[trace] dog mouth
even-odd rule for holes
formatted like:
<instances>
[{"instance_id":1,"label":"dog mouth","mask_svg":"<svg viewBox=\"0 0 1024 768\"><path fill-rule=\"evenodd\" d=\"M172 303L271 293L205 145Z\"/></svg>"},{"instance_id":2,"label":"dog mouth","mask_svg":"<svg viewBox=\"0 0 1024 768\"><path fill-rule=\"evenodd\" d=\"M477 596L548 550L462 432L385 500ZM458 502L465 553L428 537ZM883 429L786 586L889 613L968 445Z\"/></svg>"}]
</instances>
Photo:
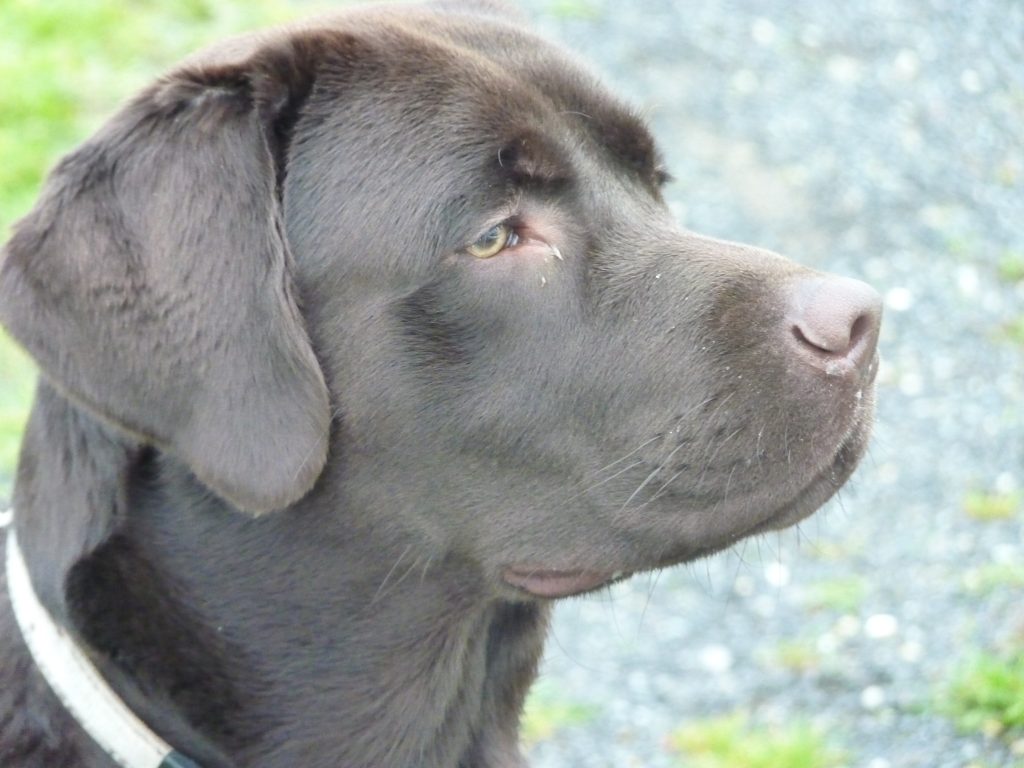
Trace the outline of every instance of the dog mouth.
<instances>
[{"instance_id":1,"label":"dog mouth","mask_svg":"<svg viewBox=\"0 0 1024 768\"><path fill-rule=\"evenodd\" d=\"M648 550L624 561L618 557L613 567L555 567L535 561L504 566L500 574L501 581L521 595L545 599L557 599L591 592L627 578L639 572L668 567L706 557L729 547L746 538L790 527L813 513L828 501L850 477L866 451L871 432L873 409L873 381L878 368L877 352L867 370L856 397L857 408L845 433L837 439L829 461L824 462L782 500L756 495L745 499L740 494L734 503L726 506L727 491L721 498L702 499L701 511L714 510L717 521L726 522L694 540L680 540L679 508L693 505L694 497L688 493L677 493L670 487L656 494L663 508L676 508L676 513L656 514L647 519L658 521L652 526L643 526L641 538L648 541ZM618 519L619 529L635 527L636 520Z\"/></svg>"},{"instance_id":2,"label":"dog mouth","mask_svg":"<svg viewBox=\"0 0 1024 768\"><path fill-rule=\"evenodd\" d=\"M830 463L814 474L798 492L785 503L763 507L758 504L746 507L749 513L758 508L762 510L760 514L748 514L748 524L721 532L709 541L698 544L686 544L660 559L654 568L662 568L712 555L748 538L792 527L818 510L845 484L856 468L866 449L871 431L870 419L859 422L841 442Z\"/></svg>"},{"instance_id":3,"label":"dog mouth","mask_svg":"<svg viewBox=\"0 0 1024 768\"><path fill-rule=\"evenodd\" d=\"M501 572L502 580L519 592L535 598L556 599L579 595L597 590L627 578L637 571L668 567L711 555L745 538L789 527L810 514L824 503L838 489L835 480L817 476L794 500L766 516L756 520L746 529L726 535L723 541L700 545L687 544L679 551L634 570L555 569L538 566L508 566Z\"/></svg>"},{"instance_id":4,"label":"dog mouth","mask_svg":"<svg viewBox=\"0 0 1024 768\"><path fill-rule=\"evenodd\" d=\"M866 449L870 433L871 419L863 417L857 420L840 442L831 460L816 472L786 502L765 505L763 499L740 502L737 509L746 509L747 524L720 530L708 540L683 542L660 553L625 565L617 563L618 569L584 568L553 568L538 564L508 565L501 573L501 580L520 594L536 598L557 599L591 592L627 578L638 572L668 567L712 555L746 538L790 527L810 515L834 495L854 471ZM676 537L679 521L659 516L660 522L655 533L657 539L668 541ZM667 492L662 499L663 504L674 507L673 493ZM716 504L720 512L725 510Z\"/></svg>"},{"instance_id":5,"label":"dog mouth","mask_svg":"<svg viewBox=\"0 0 1024 768\"><path fill-rule=\"evenodd\" d=\"M601 571L584 569L572 570L563 570L524 566L509 566L503 572L502 577L505 583L532 596L551 599L571 596L594 590L631 575L624 571Z\"/></svg>"}]
</instances>

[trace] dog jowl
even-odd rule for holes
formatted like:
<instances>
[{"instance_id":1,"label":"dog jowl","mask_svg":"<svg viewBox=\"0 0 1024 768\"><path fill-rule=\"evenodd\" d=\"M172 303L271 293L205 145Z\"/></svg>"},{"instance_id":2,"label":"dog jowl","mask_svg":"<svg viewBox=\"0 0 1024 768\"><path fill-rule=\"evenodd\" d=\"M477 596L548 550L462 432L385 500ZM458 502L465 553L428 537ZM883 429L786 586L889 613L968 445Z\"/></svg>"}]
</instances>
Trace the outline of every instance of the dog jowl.
<instances>
[{"instance_id":1,"label":"dog jowl","mask_svg":"<svg viewBox=\"0 0 1024 768\"><path fill-rule=\"evenodd\" d=\"M519 711L539 660L551 601L702 556L809 516L847 480L865 449L871 425L881 301L864 283L808 270L776 254L679 229L663 201L667 170L643 121L567 57L497 6L448 3L351 11L219 45L193 57L142 92L53 171L35 208L16 227L0 265L0 319L43 371L16 478L14 530L36 595L149 730L203 766L515 766ZM111 745L90 738L41 682L11 616L0 617L0 754L5 765L111 765Z\"/></svg>"}]
</instances>

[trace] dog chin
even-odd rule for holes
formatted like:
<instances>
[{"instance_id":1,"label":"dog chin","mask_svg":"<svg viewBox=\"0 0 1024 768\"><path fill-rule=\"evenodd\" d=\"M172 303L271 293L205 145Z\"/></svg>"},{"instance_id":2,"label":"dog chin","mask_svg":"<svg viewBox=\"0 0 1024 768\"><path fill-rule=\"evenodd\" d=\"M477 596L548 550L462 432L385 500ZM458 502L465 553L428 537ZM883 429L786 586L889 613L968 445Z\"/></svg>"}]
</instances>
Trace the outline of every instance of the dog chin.
<instances>
[{"instance_id":1,"label":"dog chin","mask_svg":"<svg viewBox=\"0 0 1024 768\"><path fill-rule=\"evenodd\" d=\"M593 592L630 577L636 573L655 570L701 559L725 550L746 538L789 528L808 517L824 505L851 476L866 451L871 432L873 401L867 399L855 424L836 450L831 460L804 485L793 498L766 515L752 508L747 518L754 521L750 526L726 535L721 541L701 543L687 542L673 548L669 554L657 558L655 562L643 562L612 570L607 563L587 568L558 569L540 565L508 566L501 573L502 581L519 597L555 599Z\"/></svg>"},{"instance_id":2,"label":"dog chin","mask_svg":"<svg viewBox=\"0 0 1024 768\"><path fill-rule=\"evenodd\" d=\"M866 399L856 421L848 434L844 437L829 463L821 470L789 501L766 516L760 516L760 521L738 534L721 548L731 545L747 537L791 527L810 516L830 500L852 475L867 450L873 423L873 399Z\"/></svg>"}]
</instances>

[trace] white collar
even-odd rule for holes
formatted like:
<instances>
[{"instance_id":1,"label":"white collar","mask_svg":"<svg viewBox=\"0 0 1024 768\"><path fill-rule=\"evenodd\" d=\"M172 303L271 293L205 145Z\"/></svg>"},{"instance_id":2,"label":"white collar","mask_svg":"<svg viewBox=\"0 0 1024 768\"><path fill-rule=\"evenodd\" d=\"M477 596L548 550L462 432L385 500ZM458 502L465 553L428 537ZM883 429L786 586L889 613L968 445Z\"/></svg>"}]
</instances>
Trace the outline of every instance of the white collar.
<instances>
[{"instance_id":1,"label":"white collar","mask_svg":"<svg viewBox=\"0 0 1024 768\"><path fill-rule=\"evenodd\" d=\"M193 761L176 751L146 726L111 688L65 628L56 623L40 602L34 590L12 525L7 532L6 553L7 584L13 611L25 642L39 670L65 708L100 747L122 768L200 768Z\"/></svg>"}]
</instances>

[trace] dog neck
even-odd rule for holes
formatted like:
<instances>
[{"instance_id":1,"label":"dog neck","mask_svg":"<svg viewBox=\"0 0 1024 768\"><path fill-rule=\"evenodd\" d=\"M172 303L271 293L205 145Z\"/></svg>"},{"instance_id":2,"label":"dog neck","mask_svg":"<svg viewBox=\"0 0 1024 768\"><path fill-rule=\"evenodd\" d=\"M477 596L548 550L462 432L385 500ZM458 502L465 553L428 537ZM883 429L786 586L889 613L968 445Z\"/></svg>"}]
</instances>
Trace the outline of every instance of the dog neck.
<instances>
[{"instance_id":1,"label":"dog neck","mask_svg":"<svg viewBox=\"0 0 1024 768\"><path fill-rule=\"evenodd\" d=\"M206 744L228 756L230 763L279 767L414 765L436 768L458 765L518 765L517 717L542 650L547 610L535 604L499 602L483 593L474 565L438 551L424 551L420 537L387 529L354 529L366 516L349 500L314 494L292 509L255 520L232 509L202 489L174 463L163 459L148 470L140 470L129 518L115 535L68 574L67 597L74 626L106 657L119 659L113 672L148 694L134 706L161 734L169 712L190 723ZM166 737L208 766L192 741Z\"/></svg>"},{"instance_id":2,"label":"dog neck","mask_svg":"<svg viewBox=\"0 0 1024 768\"><path fill-rule=\"evenodd\" d=\"M47 444L36 454L54 462L70 457L89 466L48 466L20 474L14 500L19 509L19 541L38 596L57 624L72 627L104 679L136 715L164 739L207 768L244 764L271 768L391 765L520 765L516 728L521 707L541 654L548 611L541 604L501 602L482 592L475 567L440 549L428 550L422 535L375 526L367 504L385 505L387 499L359 500L334 497L323 487L292 508L256 520L229 507L200 486L188 472L167 457L118 444L99 426L58 395L41 394L25 439ZM110 500L103 520L97 519L97 498ZM55 487L54 478L79 478L67 488ZM107 456L108 468L97 467L97 456ZM87 441L86 450L61 450ZM86 494L82 476L95 481Z\"/></svg>"},{"instance_id":3,"label":"dog neck","mask_svg":"<svg viewBox=\"0 0 1024 768\"><path fill-rule=\"evenodd\" d=\"M7 533L6 552L6 574L11 605L23 639L38 669L65 708L97 744L116 764L125 768L200 768L194 762L174 749L153 732L132 712L109 686L66 630L55 622L36 596L13 529Z\"/></svg>"}]
</instances>

